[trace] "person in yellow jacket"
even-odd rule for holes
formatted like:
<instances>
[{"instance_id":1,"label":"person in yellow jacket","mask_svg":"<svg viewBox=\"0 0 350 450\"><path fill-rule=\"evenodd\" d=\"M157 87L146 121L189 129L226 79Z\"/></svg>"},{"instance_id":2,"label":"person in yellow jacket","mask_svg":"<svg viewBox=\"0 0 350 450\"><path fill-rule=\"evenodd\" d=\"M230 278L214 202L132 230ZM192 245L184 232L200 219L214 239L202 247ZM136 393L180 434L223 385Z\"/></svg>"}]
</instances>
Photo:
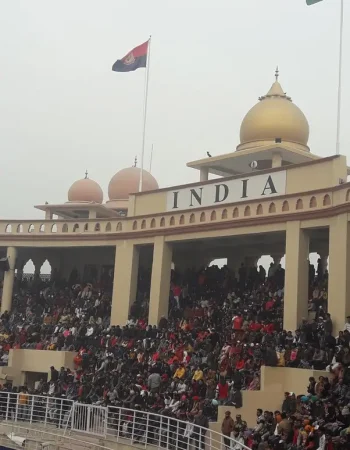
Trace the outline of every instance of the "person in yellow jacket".
<instances>
[{"instance_id":1,"label":"person in yellow jacket","mask_svg":"<svg viewBox=\"0 0 350 450\"><path fill-rule=\"evenodd\" d=\"M18 406L19 404L18 412L18 416L19 420L28 420L29 418L29 397L27 389L24 386L20 391L18 395Z\"/></svg>"},{"instance_id":2,"label":"person in yellow jacket","mask_svg":"<svg viewBox=\"0 0 350 450\"><path fill-rule=\"evenodd\" d=\"M184 377L186 370L183 364L181 364L177 369L175 372L173 379L174 378L182 379Z\"/></svg>"},{"instance_id":3,"label":"person in yellow jacket","mask_svg":"<svg viewBox=\"0 0 350 450\"><path fill-rule=\"evenodd\" d=\"M203 379L203 371L199 368L201 367L197 367L192 378L193 381L198 381Z\"/></svg>"}]
</instances>

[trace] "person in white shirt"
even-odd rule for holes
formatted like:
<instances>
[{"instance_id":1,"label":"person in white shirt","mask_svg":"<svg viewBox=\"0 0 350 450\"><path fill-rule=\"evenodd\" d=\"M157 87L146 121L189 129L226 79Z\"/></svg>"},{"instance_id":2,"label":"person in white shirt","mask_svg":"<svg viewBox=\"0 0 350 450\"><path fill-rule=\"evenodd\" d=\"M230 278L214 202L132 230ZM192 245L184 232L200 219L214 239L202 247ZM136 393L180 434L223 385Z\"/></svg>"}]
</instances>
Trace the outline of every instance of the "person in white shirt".
<instances>
[{"instance_id":1,"label":"person in white shirt","mask_svg":"<svg viewBox=\"0 0 350 450\"><path fill-rule=\"evenodd\" d=\"M344 331L346 331L350 332L350 316L347 316L346 320L347 318L347 320L344 326Z\"/></svg>"},{"instance_id":2,"label":"person in white shirt","mask_svg":"<svg viewBox=\"0 0 350 450\"><path fill-rule=\"evenodd\" d=\"M231 449L234 450L243 450L244 448L245 442L244 438L242 434L239 430L235 429L234 429L233 433L233 437L234 441L231 441Z\"/></svg>"},{"instance_id":3,"label":"person in white shirt","mask_svg":"<svg viewBox=\"0 0 350 450\"><path fill-rule=\"evenodd\" d=\"M1 359L1 363L0 365L7 365L8 363L8 361L9 357L8 352L6 352L2 355Z\"/></svg>"},{"instance_id":4,"label":"person in white shirt","mask_svg":"<svg viewBox=\"0 0 350 450\"><path fill-rule=\"evenodd\" d=\"M93 326L91 326L87 328L86 335L87 337L92 336L92 335L94 331L94 330Z\"/></svg>"},{"instance_id":5,"label":"person in white shirt","mask_svg":"<svg viewBox=\"0 0 350 450\"><path fill-rule=\"evenodd\" d=\"M322 428L320 428L319 431L320 435L319 440L319 445L317 450L325 450L326 448L326 439L325 430Z\"/></svg>"}]
</instances>

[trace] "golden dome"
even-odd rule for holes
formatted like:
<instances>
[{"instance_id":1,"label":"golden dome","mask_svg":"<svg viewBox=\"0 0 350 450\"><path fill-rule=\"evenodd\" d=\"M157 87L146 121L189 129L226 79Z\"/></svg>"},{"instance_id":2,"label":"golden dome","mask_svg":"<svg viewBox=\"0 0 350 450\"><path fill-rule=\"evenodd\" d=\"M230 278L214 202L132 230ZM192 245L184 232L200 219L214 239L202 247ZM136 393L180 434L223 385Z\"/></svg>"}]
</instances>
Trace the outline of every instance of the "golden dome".
<instances>
[{"instance_id":1,"label":"golden dome","mask_svg":"<svg viewBox=\"0 0 350 450\"><path fill-rule=\"evenodd\" d=\"M77 181L73 183L68 192L68 202L86 202L103 203L103 192L99 184L92 180L88 178L86 173L86 177Z\"/></svg>"},{"instance_id":2,"label":"golden dome","mask_svg":"<svg viewBox=\"0 0 350 450\"><path fill-rule=\"evenodd\" d=\"M259 98L259 103L252 107L243 119L240 130L240 139L241 145L236 149L240 150L246 147L241 144L257 141L271 141L275 142L276 138L286 141L307 146L309 135L309 124L304 114L292 101L284 92L278 80L278 69L276 72L276 80L266 95ZM303 148L308 151L308 147Z\"/></svg>"},{"instance_id":3,"label":"golden dome","mask_svg":"<svg viewBox=\"0 0 350 450\"><path fill-rule=\"evenodd\" d=\"M137 167L130 167L121 170L114 175L110 181L108 188L108 194L110 200L121 200L128 199L129 194L135 193L139 191L139 187L140 173L141 169ZM155 178L147 171L143 169L142 191L146 191L155 190L159 188L158 184Z\"/></svg>"}]
</instances>

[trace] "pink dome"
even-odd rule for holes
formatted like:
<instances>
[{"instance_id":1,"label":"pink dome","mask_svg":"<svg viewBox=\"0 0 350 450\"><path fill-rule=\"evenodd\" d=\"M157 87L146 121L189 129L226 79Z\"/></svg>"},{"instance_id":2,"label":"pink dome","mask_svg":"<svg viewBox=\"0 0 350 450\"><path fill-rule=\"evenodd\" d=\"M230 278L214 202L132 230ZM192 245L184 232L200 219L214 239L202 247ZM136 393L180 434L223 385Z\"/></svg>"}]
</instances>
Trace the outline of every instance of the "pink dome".
<instances>
[{"instance_id":1,"label":"pink dome","mask_svg":"<svg viewBox=\"0 0 350 450\"><path fill-rule=\"evenodd\" d=\"M88 178L84 178L73 183L68 192L68 201L73 202L88 202L103 203L103 192L99 184L92 180Z\"/></svg>"},{"instance_id":2,"label":"pink dome","mask_svg":"<svg viewBox=\"0 0 350 450\"><path fill-rule=\"evenodd\" d=\"M139 191L139 187L140 173L141 169L137 167L130 167L121 170L114 175L110 181L108 188L108 194L110 200L121 200L128 199L129 195L133 193L137 193ZM143 184L142 191L146 191L155 190L159 188L158 184L155 178L147 171L143 169Z\"/></svg>"}]
</instances>

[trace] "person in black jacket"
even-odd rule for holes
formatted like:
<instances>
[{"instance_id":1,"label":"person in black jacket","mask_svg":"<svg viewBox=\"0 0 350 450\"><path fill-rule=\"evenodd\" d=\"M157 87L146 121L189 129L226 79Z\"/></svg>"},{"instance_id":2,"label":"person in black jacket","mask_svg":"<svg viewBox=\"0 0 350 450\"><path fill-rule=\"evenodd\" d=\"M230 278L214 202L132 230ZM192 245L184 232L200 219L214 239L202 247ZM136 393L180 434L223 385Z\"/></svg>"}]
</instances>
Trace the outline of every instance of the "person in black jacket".
<instances>
[{"instance_id":1,"label":"person in black jacket","mask_svg":"<svg viewBox=\"0 0 350 450\"><path fill-rule=\"evenodd\" d=\"M205 437L209 424L208 418L204 415L202 410L199 410L198 414L195 416L194 421L194 425L193 436L195 448L199 450L204 450L205 448Z\"/></svg>"},{"instance_id":2,"label":"person in black jacket","mask_svg":"<svg viewBox=\"0 0 350 450\"><path fill-rule=\"evenodd\" d=\"M56 382L58 379L59 374L57 370L53 367L55 366L51 366L50 369L51 373L51 377L50 381L52 381Z\"/></svg>"}]
</instances>

